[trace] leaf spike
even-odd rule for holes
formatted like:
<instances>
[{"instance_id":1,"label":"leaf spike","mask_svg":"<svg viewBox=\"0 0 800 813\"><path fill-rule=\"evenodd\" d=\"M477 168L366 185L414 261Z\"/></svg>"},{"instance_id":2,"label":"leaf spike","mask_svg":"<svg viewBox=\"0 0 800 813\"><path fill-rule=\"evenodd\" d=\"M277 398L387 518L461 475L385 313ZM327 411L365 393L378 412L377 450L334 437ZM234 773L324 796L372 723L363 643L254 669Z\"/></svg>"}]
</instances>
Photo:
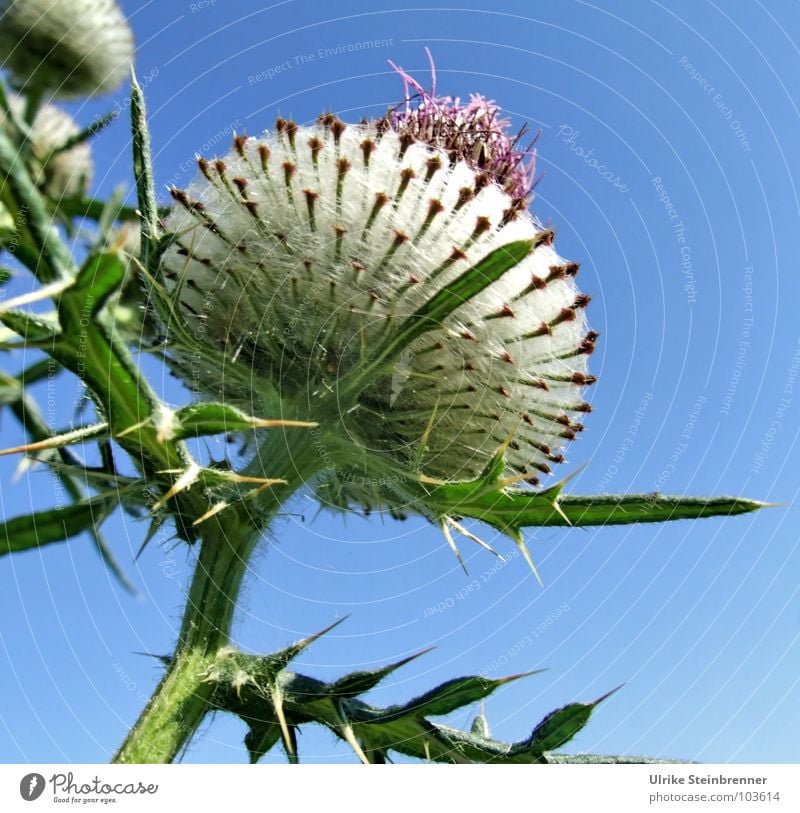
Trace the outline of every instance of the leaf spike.
<instances>
[{"instance_id":1,"label":"leaf spike","mask_svg":"<svg viewBox=\"0 0 800 813\"><path fill-rule=\"evenodd\" d=\"M26 293L8 300L0 305L0 313L4 313L13 310L19 306L35 303L49 298L53 298L67 289L73 284L73 280L70 279L65 281L57 281L41 287L31 292Z\"/></svg>"},{"instance_id":2,"label":"leaf spike","mask_svg":"<svg viewBox=\"0 0 800 813\"><path fill-rule=\"evenodd\" d=\"M480 545L491 553L498 557L501 561L505 562L504 557L487 543L482 540L474 534L457 522L451 517L447 516L445 521L449 523L453 528L464 536Z\"/></svg>"},{"instance_id":3,"label":"leaf spike","mask_svg":"<svg viewBox=\"0 0 800 813\"><path fill-rule=\"evenodd\" d=\"M224 475L225 478L237 483L248 484L259 484L264 487L279 484L286 484L287 480L279 478L266 478L249 475L242 475L235 472L226 472Z\"/></svg>"},{"instance_id":4,"label":"leaf spike","mask_svg":"<svg viewBox=\"0 0 800 813\"><path fill-rule=\"evenodd\" d=\"M189 488L197 481L202 470L200 466L196 462L192 462L177 479L172 487L153 505L151 510L155 512L164 506L172 497Z\"/></svg>"},{"instance_id":5,"label":"leaf spike","mask_svg":"<svg viewBox=\"0 0 800 813\"><path fill-rule=\"evenodd\" d=\"M282 690L276 685L270 686L270 694L273 708L275 712L280 727L282 740L290 763L295 765L299 762L297 754L295 737L293 737L287 722L284 711Z\"/></svg>"},{"instance_id":6,"label":"leaf spike","mask_svg":"<svg viewBox=\"0 0 800 813\"><path fill-rule=\"evenodd\" d=\"M153 517L151 520L150 526L147 533L134 558L134 562L138 560L163 523L162 519L158 517Z\"/></svg>"},{"instance_id":7,"label":"leaf spike","mask_svg":"<svg viewBox=\"0 0 800 813\"><path fill-rule=\"evenodd\" d=\"M522 473L503 478L497 482L497 489L502 490L530 478L530 473Z\"/></svg>"},{"instance_id":8,"label":"leaf spike","mask_svg":"<svg viewBox=\"0 0 800 813\"><path fill-rule=\"evenodd\" d=\"M336 726L340 734L350 746L363 764L371 764L369 760L355 736L352 726L344 714L340 704L334 704L336 719Z\"/></svg>"},{"instance_id":9,"label":"leaf spike","mask_svg":"<svg viewBox=\"0 0 800 813\"><path fill-rule=\"evenodd\" d=\"M5 449L0 451L0 456L21 453L29 454L35 452L58 448L93 438L105 432L109 426L105 423L101 423L96 425L82 428L61 434L54 435L43 440Z\"/></svg>"},{"instance_id":10,"label":"leaf spike","mask_svg":"<svg viewBox=\"0 0 800 813\"><path fill-rule=\"evenodd\" d=\"M493 681L498 685L503 685L509 683L528 677L544 673L548 669L535 669L496 679Z\"/></svg>"},{"instance_id":11,"label":"leaf spike","mask_svg":"<svg viewBox=\"0 0 800 813\"><path fill-rule=\"evenodd\" d=\"M579 475L588 464L588 462L580 466L573 472L567 475L556 483L540 493L540 496L552 496L555 502L567 484Z\"/></svg>"},{"instance_id":12,"label":"leaf spike","mask_svg":"<svg viewBox=\"0 0 800 813\"><path fill-rule=\"evenodd\" d=\"M312 644L335 628L349 619L350 615L349 614L340 618L321 630L297 642L294 646L298 648L297 654L298 654Z\"/></svg>"},{"instance_id":13,"label":"leaf spike","mask_svg":"<svg viewBox=\"0 0 800 813\"><path fill-rule=\"evenodd\" d=\"M19 460L12 475L11 482L15 484L19 483L28 471L32 469L38 461L36 458L25 456Z\"/></svg>"},{"instance_id":14,"label":"leaf spike","mask_svg":"<svg viewBox=\"0 0 800 813\"><path fill-rule=\"evenodd\" d=\"M449 546L455 555L466 575L468 572L462 557L454 540L451 534L447 523L452 521L448 516L442 521L440 523L440 528L442 531Z\"/></svg>"},{"instance_id":15,"label":"leaf spike","mask_svg":"<svg viewBox=\"0 0 800 813\"><path fill-rule=\"evenodd\" d=\"M529 551L518 529L514 529L510 535L527 562L538 582L541 587L544 588L544 584L536 567L533 561Z\"/></svg>"},{"instance_id":16,"label":"leaf spike","mask_svg":"<svg viewBox=\"0 0 800 813\"><path fill-rule=\"evenodd\" d=\"M218 502L202 515L193 521L192 525L197 526L211 518L217 514L228 508L230 504L223 500Z\"/></svg>"},{"instance_id":17,"label":"leaf spike","mask_svg":"<svg viewBox=\"0 0 800 813\"><path fill-rule=\"evenodd\" d=\"M146 426L150 423L150 419L146 417L146 419L140 422L136 423L116 434L116 437L119 438L124 437L136 431L141 429Z\"/></svg>"},{"instance_id":18,"label":"leaf spike","mask_svg":"<svg viewBox=\"0 0 800 813\"><path fill-rule=\"evenodd\" d=\"M609 691L591 703L590 704L593 708L599 705L622 689L625 684L620 684L620 685Z\"/></svg>"}]
</instances>

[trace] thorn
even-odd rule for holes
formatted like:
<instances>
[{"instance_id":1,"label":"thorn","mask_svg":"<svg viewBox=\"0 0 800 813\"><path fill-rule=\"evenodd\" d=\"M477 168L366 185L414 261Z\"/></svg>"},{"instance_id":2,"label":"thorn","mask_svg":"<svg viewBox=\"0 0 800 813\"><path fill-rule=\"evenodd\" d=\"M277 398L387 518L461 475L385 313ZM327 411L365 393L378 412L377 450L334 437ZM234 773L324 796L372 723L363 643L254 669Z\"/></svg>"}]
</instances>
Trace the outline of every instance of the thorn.
<instances>
[{"instance_id":1,"label":"thorn","mask_svg":"<svg viewBox=\"0 0 800 813\"><path fill-rule=\"evenodd\" d=\"M43 440L5 449L0 451L0 456L18 453L28 453L58 448L73 443L78 443L90 439L103 432L109 427L105 422L94 426L88 427L59 435L54 435Z\"/></svg>"},{"instance_id":2,"label":"thorn","mask_svg":"<svg viewBox=\"0 0 800 813\"><path fill-rule=\"evenodd\" d=\"M299 648L299 651L303 651L315 642L320 638L325 635L339 625L349 619L350 615L349 614L338 619L323 629L301 640L292 646Z\"/></svg>"},{"instance_id":3,"label":"thorn","mask_svg":"<svg viewBox=\"0 0 800 813\"><path fill-rule=\"evenodd\" d=\"M242 475L232 472L223 473L224 478L236 483L249 484L259 484L259 488L254 492L257 494L274 485L285 484L288 482L284 479L278 478L263 478L254 476Z\"/></svg>"},{"instance_id":4,"label":"thorn","mask_svg":"<svg viewBox=\"0 0 800 813\"><path fill-rule=\"evenodd\" d=\"M528 677L544 673L548 669L535 669L497 679L497 683L504 684L516 681Z\"/></svg>"},{"instance_id":5,"label":"thorn","mask_svg":"<svg viewBox=\"0 0 800 813\"><path fill-rule=\"evenodd\" d=\"M167 501L181 492L189 488L198 478L202 468L197 463L192 462L181 475L174 484L152 507L152 512L156 512L165 505ZM173 471L163 473L175 473Z\"/></svg>"},{"instance_id":6,"label":"thorn","mask_svg":"<svg viewBox=\"0 0 800 813\"><path fill-rule=\"evenodd\" d=\"M222 511L230 505L224 500L217 503L192 523L193 527L199 525Z\"/></svg>"},{"instance_id":7,"label":"thorn","mask_svg":"<svg viewBox=\"0 0 800 813\"><path fill-rule=\"evenodd\" d=\"M519 474L500 479L496 485L498 490L501 490L523 481L524 481L531 476L527 473L524 472Z\"/></svg>"},{"instance_id":8,"label":"thorn","mask_svg":"<svg viewBox=\"0 0 800 813\"><path fill-rule=\"evenodd\" d=\"M341 709L337 703L335 710L337 726L346 742L347 742L359 758L363 764L370 764L370 761L359 744L355 736L352 726L346 718Z\"/></svg>"},{"instance_id":9,"label":"thorn","mask_svg":"<svg viewBox=\"0 0 800 813\"><path fill-rule=\"evenodd\" d=\"M455 555L466 575L469 574L456 544L447 525L447 521L450 518L446 518L446 521L441 522L440 527L451 549Z\"/></svg>"},{"instance_id":10,"label":"thorn","mask_svg":"<svg viewBox=\"0 0 800 813\"><path fill-rule=\"evenodd\" d=\"M152 540L163 523L158 517L154 517L151 521L151 523L147 533L134 558L134 561L138 561L147 546Z\"/></svg>"},{"instance_id":11,"label":"thorn","mask_svg":"<svg viewBox=\"0 0 800 813\"><path fill-rule=\"evenodd\" d=\"M496 556L502 561L505 562L504 557L495 550L488 544L472 533L450 517L448 516L444 520L450 523L454 529L467 538L475 542Z\"/></svg>"},{"instance_id":12,"label":"thorn","mask_svg":"<svg viewBox=\"0 0 800 813\"><path fill-rule=\"evenodd\" d=\"M544 584L533 561L529 551L519 531L514 531L512 534L512 538L528 564L540 585L544 590Z\"/></svg>"},{"instance_id":13,"label":"thorn","mask_svg":"<svg viewBox=\"0 0 800 813\"><path fill-rule=\"evenodd\" d=\"M133 651L132 654L137 655L143 656L156 659L160 661L165 665L169 665L172 659L172 655L160 655L158 654L140 651Z\"/></svg>"},{"instance_id":14,"label":"thorn","mask_svg":"<svg viewBox=\"0 0 800 813\"><path fill-rule=\"evenodd\" d=\"M25 305L41 301L48 298L52 298L57 295L63 292L73 284L71 280L55 282L37 289L33 291L8 300L0 305L0 313L6 312L15 308L21 305Z\"/></svg>"},{"instance_id":15,"label":"thorn","mask_svg":"<svg viewBox=\"0 0 800 813\"><path fill-rule=\"evenodd\" d=\"M120 432L115 436L118 438L123 437L134 432L135 431L144 427L149 423L149 418L135 424Z\"/></svg>"},{"instance_id":16,"label":"thorn","mask_svg":"<svg viewBox=\"0 0 800 813\"><path fill-rule=\"evenodd\" d=\"M270 689L271 700L281 731L282 740L290 762L297 765L298 760L294 740L292 736L284 713L283 704L283 696L281 690L277 685L272 685Z\"/></svg>"},{"instance_id":17,"label":"thorn","mask_svg":"<svg viewBox=\"0 0 800 813\"><path fill-rule=\"evenodd\" d=\"M589 704L594 707L598 705L606 700L623 688L625 684L623 683L606 693L596 700Z\"/></svg>"}]
</instances>

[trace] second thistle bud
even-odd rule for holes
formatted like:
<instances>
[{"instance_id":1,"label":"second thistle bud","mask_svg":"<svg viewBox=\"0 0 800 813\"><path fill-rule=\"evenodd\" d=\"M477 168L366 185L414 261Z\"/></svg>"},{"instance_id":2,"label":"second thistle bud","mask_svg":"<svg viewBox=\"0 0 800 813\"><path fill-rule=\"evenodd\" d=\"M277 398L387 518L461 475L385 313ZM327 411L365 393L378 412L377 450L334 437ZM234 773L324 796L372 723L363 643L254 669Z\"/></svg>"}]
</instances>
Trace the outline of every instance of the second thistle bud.
<instances>
[{"instance_id":1,"label":"second thistle bud","mask_svg":"<svg viewBox=\"0 0 800 813\"><path fill-rule=\"evenodd\" d=\"M134 47L132 31L115 0L0 0L0 58L17 88L26 91L43 90L62 98L96 95L116 89L129 74Z\"/></svg>"}]
</instances>

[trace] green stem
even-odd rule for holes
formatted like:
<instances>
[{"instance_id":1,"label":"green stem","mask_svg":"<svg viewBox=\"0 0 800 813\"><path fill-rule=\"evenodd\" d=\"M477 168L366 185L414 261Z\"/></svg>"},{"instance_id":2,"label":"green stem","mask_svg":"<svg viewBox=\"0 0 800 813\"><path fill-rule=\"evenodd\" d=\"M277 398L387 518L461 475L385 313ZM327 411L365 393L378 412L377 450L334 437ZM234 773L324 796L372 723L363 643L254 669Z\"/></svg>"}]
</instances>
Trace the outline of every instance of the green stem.
<instances>
[{"instance_id":1,"label":"green stem","mask_svg":"<svg viewBox=\"0 0 800 813\"><path fill-rule=\"evenodd\" d=\"M208 680L209 671L219 656L230 644L230 634L238 598L251 556L264 531L295 491L317 474L324 465L323 456L319 454L319 438L307 429L275 430L269 432L248 470L251 475L267 469L269 477L282 478L287 482L261 493L258 501L233 505L200 525L201 531L200 553L189 592L176 651L164 676L139 719L113 759L118 763L164 763L173 761L184 749L212 706L213 683Z\"/></svg>"}]
</instances>

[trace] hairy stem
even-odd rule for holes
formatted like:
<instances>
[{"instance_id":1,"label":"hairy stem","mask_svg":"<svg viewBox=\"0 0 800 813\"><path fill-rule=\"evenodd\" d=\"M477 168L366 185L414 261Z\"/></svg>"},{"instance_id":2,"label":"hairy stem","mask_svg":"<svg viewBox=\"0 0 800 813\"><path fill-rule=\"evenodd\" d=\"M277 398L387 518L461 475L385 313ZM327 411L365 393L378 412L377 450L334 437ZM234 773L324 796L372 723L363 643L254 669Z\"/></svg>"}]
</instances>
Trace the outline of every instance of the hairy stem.
<instances>
[{"instance_id":1,"label":"hairy stem","mask_svg":"<svg viewBox=\"0 0 800 813\"><path fill-rule=\"evenodd\" d=\"M188 744L210 709L214 686L208 679L209 669L230 644L230 634L238 598L253 550L268 526L294 492L320 471L325 464L318 450L319 438L306 429L270 430L249 468L251 475L265 469L271 477L284 479L287 483L275 486L259 495L258 499L235 504L202 524L200 551L185 608L177 647L166 672L144 710L114 758L116 763L164 763L173 761Z\"/></svg>"}]
</instances>

